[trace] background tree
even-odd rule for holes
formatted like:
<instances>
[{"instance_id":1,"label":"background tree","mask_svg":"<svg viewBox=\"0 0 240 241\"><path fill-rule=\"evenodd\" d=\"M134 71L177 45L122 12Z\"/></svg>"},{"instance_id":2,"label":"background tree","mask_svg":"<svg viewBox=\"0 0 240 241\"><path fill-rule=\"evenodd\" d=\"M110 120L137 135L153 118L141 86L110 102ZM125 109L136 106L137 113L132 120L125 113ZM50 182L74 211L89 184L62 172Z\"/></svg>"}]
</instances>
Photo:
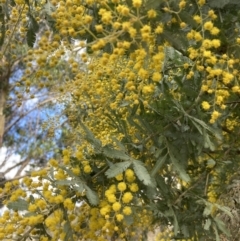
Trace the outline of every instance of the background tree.
<instances>
[{"instance_id":1,"label":"background tree","mask_svg":"<svg viewBox=\"0 0 240 241\"><path fill-rule=\"evenodd\" d=\"M61 112L63 105L55 103L58 96L46 82L47 76L40 79L33 79L31 76L31 71L37 71L38 67L34 59L30 60L26 65L26 60L28 53L37 48L43 34L48 29L45 18L48 18L48 5L44 3L31 3L22 1L2 1L1 6L1 64L1 76L0 89L1 93L0 122L0 146L7 149L6 155L1 156L0 168L8 177L13 169L18 177L27 166L44 166L49 158L57 154L56 149L63 144L64 140L66 120ZM56 79L60 89L60 81L57 66L51 73L52 83ZM21 160L16 161L12 160L12 155ZM61 126L61 130L55 131L56 126ZM24 75L27 76L27 81L20 78ZM39 11L36 11L37 7Z\"/></svg>"},{"instance_id":2,"label":"background tree","mask_svg":"<svg viewBox=\"0 0 240 241\"><path fill-rule=\"evenodd\" d=\"M66 149L61 150L61 158L52 158L46 168L31 173L31 177L22 178L22 186L18 188L19 182L6 183L1 193L9 198L4 202L9 207L0 220L4 224L0 230L0 237L21 240L32 238L40 240L146 240L148 230L160 227L167 230L158 235L158 239L205 240L220 240L221 234L231 241L236 237L235 226L226 227L226 214L232 222L236 216L224 195L233 179L232 174L239 171L239 70L239 26L238 1L233 0L225 1L143 1L139 0L127 1L114 0L110 1L68 1L52 1L43 6L39 5L35 12L42 19L41 11L47 7L47 16L44 21L49 27L44 31L33 49L29 50L24 62L27 67L20 80L24 87L34 88L35 81L46 81L48 87L52 87L58 97L58 103L64 103L65 113L68 118L68 132ZM232 199L235 207L240 200ZM56 83L61 83L59 88L55 90ZM77 55L79 50L83 50L81 56ZM26 4L22 1L15 6ZM73 45L72 38L78 40ZM56 77L52 77L56 70Z\"/></svg>"}]
</instances>

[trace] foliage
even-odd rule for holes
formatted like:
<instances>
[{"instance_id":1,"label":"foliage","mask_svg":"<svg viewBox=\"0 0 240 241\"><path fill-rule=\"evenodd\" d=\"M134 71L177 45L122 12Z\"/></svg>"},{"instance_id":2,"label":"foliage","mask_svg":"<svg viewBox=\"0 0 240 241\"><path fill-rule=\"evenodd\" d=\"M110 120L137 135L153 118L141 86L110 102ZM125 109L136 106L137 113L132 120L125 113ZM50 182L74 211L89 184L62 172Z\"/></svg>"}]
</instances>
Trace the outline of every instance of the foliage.
<instances>
[{"instance_id":1,"label":"foliage","mask_svg":"<svg viewBox=\"0 0 240 241\"><path fill-rule=\"evenodd\" d=\"M33 87L36 81L44 81L54 89L58 76L61 87L55 90L59 97L58 102L64 104L69 126L68 147L60 150L61 158L50 159L48 167L33 172L19 181L8 182L2 190L8 210L1 216L0 239L25 240L29 238L41 240L146 240L147 231L160 227L165 230L156 238L166 240L220 240L222 234L231 239L231 233L226 227L222 214L227 215L231 219L235 218L221 194L226 191L232 174L239 169L239 105L240 101L239 72L239 28L240 16L238 12L240 3L235 0L222 1L188 0L184 1L100 0L49 1L42 5L37 1L28 1L18 0L13 7L10 1L2 2L13 11L17 7L30 16L24 16L28 26L21 37L34 49L29 49L23 62L26 67L20 81L24 87ZM42 21L46 26L37 40L33 37ZM11 21L7 17L9 10L4 12L6 21ZM22 20L21 10L15 18ZM51 78L56 68L56 78ZM5 47L11 42L4 41ZM2 57L7 53L2 51Z\"/></svg>"}]
</instances>

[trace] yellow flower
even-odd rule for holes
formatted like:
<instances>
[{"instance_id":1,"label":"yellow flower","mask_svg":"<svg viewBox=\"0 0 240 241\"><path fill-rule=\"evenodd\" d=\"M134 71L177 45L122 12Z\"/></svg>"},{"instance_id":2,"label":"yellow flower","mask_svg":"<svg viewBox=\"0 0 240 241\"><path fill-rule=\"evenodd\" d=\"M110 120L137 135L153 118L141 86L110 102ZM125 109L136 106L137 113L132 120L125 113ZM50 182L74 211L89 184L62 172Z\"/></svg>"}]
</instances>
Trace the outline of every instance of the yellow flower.
<instances>
[{"instance_id":1,"label":"yellow flower","mask_svg":"<svg viewBox=\"0 0 240 241\"><path fill-rule=\"evenodd\" d=\"M202 108L205 110L209 110L211 106L209 104L207 101L203 101L202 104Z\"/></svg>"},{"instance_id":2,"label":"yellow flower","mask_svg":"<svg viewBox=\"0 0 240 241\"><path fill-rule=\"evenodd\" d=\"M136 183L132 183L130 186L130 190L133 192L137 192L139 189L138 185Z\"/></svg>"},{"instance_id":3,"label":"yellow flower","mask_svg":"<svg viewBox=\"0 0 240 241\"><path fill-rule=\"evenodd\" d=\"M79 175L80 173L80 168L78 167L74 167L73 169L72 167L72 171L75 175Z\"/></svg>"},{"instance_id":4,"label":"yellow flower","mask_svg":"<svg viewBox=\"0 0 240 241\"><path fill-rule=\"evenodd\" d=\"M114 204L113 202L112 208L115 212L119 211L121 208L121 204L119 202L115 202Z\"/></svg>"},{"instance_id":5,"label":"yellow flower","mask_svg":"<svg viewBox=\"0 0 240 241\"><path fill-rule=\"evenodd\" d=\"M155 18L157 16L157 12L154 10L152 9L147 12L148 18Z\"/></svg>"},{"instance_id":6,"label":"yellow flower","mask_svg":"<svg viewBox=\"0 0 240 241\"><path fill-rule=\"evenodd\" d=\"M206 49L208 49L212 47L212 41L209 39L204 39L202 43L202 46Z\"/></svg>"},{"instance_id":7,"label":"yellow flower","mask_svg":"<svg viewBox=\"0 0 240 241\"><path fill-rule=\"evenodd\" d=\"M121 173L119 174L114 178L117 178L115 179L119 181L123 180L123 174Z\"/></svg>"},{"instance_id":8,"label":"yellow flower","mask_svg":"<svg viewBox=\"0 0 240 241\"><path fill-rule=\"evenodd\" d=\"M211 118L209 122L212 124L215 123L218 118L221 114L217 111L214 111L211 116Z\"/></svg>"},{"instance_id":9,"label":"yellow flower","mask_svg":"<svg viewBox=\"0 0 240 241\"><path fill-rule=\"evenodd\" d=\"M162 76L159 72L154 72L152 76L152 80L155 82L159 82L161 80Z\"/></svg>"},{"instance_id":10,"label":"yellow flower","mask_svg":"<svg viewBox=\"0 0 240 241\"><path fill-rule=\"evenodd\" d=\"M163 33L163 25L161 24L157 26L155 30L156 35L157 34L159 34Z\"/></svg>"},{"instance_id":11,"label":"yellow flower","mask_svg":"<svg viewBox=\"0 0 240 241\"><path fill-rule=\"evenodd\" d=\"M108 205L103 207L100 209L100 213L103 217L104 216L111 211L110 207Z\"/></svg>"},{"instance_id":12,"label":"yellow flower","mask_svg":"<svg viewBox=\"0 0 240 241\"><path fill-rule=\"evenodd\" d=\"M186 1L182 0L181 2L180 0L179 7L181 9L185 8L186 4Z\"/></svg>"},{"instance_id":13,"label":"yellow flower","mask_svg":"<svg viewBox=\"0 0 240 241\"><path fill-rule=\"evenodd\" d=\"M209 10L208 12L208 16L212 19L213 19L213 20L217 18L217 16L214 12L213 10Z\"/></svg>"},{"instance_id":14,"label":"yellow flower","mask_svg":"<svg viewBox=\"0 0 240 241\"><path fill-rule=\"evenodd\" d=\"M131 38L134 38L136 36L137 32L137 30L135 28L131 27L128 29L128 33L129 33Z\"/></svg>"},{"instance_id":15,"label":"yellow flower","mask_svg":"<svg viewBox=\"0 0 240 241\"><path fill-rule=\"evenodd\" d=\"M208 22L205 22L203 26L205 30L209 30L209 31L213 29L214 26L212 22L210 21L206 21Z\"/></svg>"},{"instance_id":16,"label":"yellow flower","mask_svg":"<svg viewBox=\"0 0 240 241\"><path fill-rule=\"evenodd\" d=\"M203 6L205 4L205 0L198 0L198 4L201 6Z\"/></svg>"},{"instance_id":17,"label":"yellow flower","mask_svg":"<svg viewBox=\"0 0 240 241\"><path fill-rule=\"evenodd\" d=\"M125 182L120 182L117 187L118 187L118 190L122 192L126 190L127 187Z\"/></svg>"},{"instance_id":18,"label":"yellow flower","mask_svg":"<svg viewBox=\"0 0 240 241\"><path fill-rule=\"evenodd\" d=\"M193 18L199 25L202 21L202 18L198 15L194 15L196 16L193 16Z\"/></svg>"},{"instance_id":19,"label":"yellow flower","mask_svg":"<svg viewBox=\"0 0 240 241\"><path fill-rule=\"evenodd\" d=\"M116 191L116 186L117 185L113 184L109 187L109 189L111 192L112 193L116 193L117 189Z\"/></svg>"},{"instance_id":20,"label":"yellow flower","mask_svg":"<svg viewBox=\"0 0 240 241\"><path fill-rule=\"evenodd\" d=\"M108 24L112 21L112 13L109 11L105 11L102 15L101 19L103 23Z\"/></svg>"},{"instance_id":21,"label":"yellow flower","mask_svg":"<svg viewBox=\"0 0 240 241\"><path fill-rule=\"evenodd\" d=\"M233 74L226 72L224 72L223 75L223 82L224 84L228 84L232 81L234 77Z\"/></svg>"},{"instance_id":22,"label":"yellow flower","mask_svg":"<svg viewBox=\"0 0 240 241\"><path fill-rule=\"evenodd\" d=\"M75 206L74 205L71 199L70 198L66 198L68 199L65 199L64 203L63 203L65 208L67 208L69 210L73 210Z\"/></svg>"},{"instance_id":23,"label":"yellow flower","mask_svg":"<svg viewBox=\"0 0 240 241\"><path fill-rule=\"evenodd\" d=\"M215 48L216 48L220 47L221 43L219 39L214 39L210 42L212 42L212 46Z\"/></svg>"},{"instance_id":24,"label":"yellow flower","mask_svg":"<svg viewBox=\"0 0 240 241\"><path fill-rule=\"evenodd\" d=\"M92 170L90 166L91 165L88 165L84 166L84 172L88 174L92 172Z\"/></svg>"},{"instance_id":25,"label":"yellow flower","mask_svg":"<svg viewBox=\"0 0 240 241\"><path fill-rule=\"evenodd\" d=\"M53 202L58 204L63 202L64 200L63 196L62 195L58 195L54 197Z\"/></svg>"},{"instance_id":26,"label":"yellow flower","mask_svg":"<svg viewBox=\"0 0 240 241\"><path fill-rule=\"evenodd\" d=\"M57 167L58 166L58 162L54 159L50 159L49 162L50 165L54 167Z\"/></svg>"},{"instance_id":27,"label":"yellow flower","mask_svg":"<svg viewBox=\"0 0 240 241\"><path fill-rule=\"evenodd\" d=\"M203 54L204 57L209 58L211 57L211 51L204 51Z\"/></svg>"},{"instance_id":28,"label":"yellow flower","mask_svg":"<svg viewBox=\"0 0 240 241\"><path fill-rule=\"evenodd\" d=\"M191 40L192 39L194 38L194 31L192 29L191 31L187 33L187 38Z\"/></svg>"},{"instance_id":29,"label":"yellow flower","mask_svg":"<svg viewBox=\"0 0 240 241\"><path fill-rule=\"evenodd\" d=\"M217 35L220 31L217 27L213 27L210 32L212 35Z\"/></svg>"},{"instance_id":30,"label":"yellow flower","mask_svg":"<svg viewBox=\"0 0 240 241\"><path fill-rule=\"evenodd\" d=\"M238 86L233 86L232 89L233 92L236 93L240 92L240 87Z\"/></svg>"},{"instance_id":31,"label":"yellow flower","mask_svg":"<svg viewBox=\"0 0 240 241\"><path fill-rule=\"evenodd\" d=\"M125 175L128 182L132 182L136 179L134 173L132 169L128 169L125 171Z\"/></svg>"},{"instance_id":32,"label":"yellow flower","mask_svg":"<svg viewBox=\"0 0 240 241\"><path fill-rule=\"evenodd\" d=\"M146 95L150 94L154 92L154 86L152 85L146 85L148 86L144 86L142 89L142 93Z\"/></svg>"},{"instance_id":33,"label":"yellow flower","mask_svg":"<svg viewBox=\"0 0 240 241\"><path fill-rule=\"evenodd\" d=\"M36 203L37 206L42 209L45 209L47 205L46 201L42 199L39 199Z\"/></svg>"},{"instance_id":34,"label":"yellow flower","mask_svg":"<svg viewBox=\"0 0 240 241\"><path fill-rule=\"evenodd\" d=\"M38 207L36 204L30 204L28 208L28 211L33 212L35 212Z\"/></svg>"},{"instance_id":35,"label":"yellow flower","mask_svg":"<svg viewBox=\"0 0 240 241\"><path fill-rule=\"evenodd\" d=\"M116 217L117 221L119 221L119 222L123 220L124 216L121 214L117 214Z\"/></svg>"},{"instance_id":36,"label":"yellow flower","mask_svg":"<svg viewBox=\"0 0 240 241\"><path fill-rule=\"evenodd\" d=\"M221 105L224 99L223 96L217 96L215 103L218 105Z\"/></svg>"},{"instance_id":37,"label":"yellow flower","mask_svg":"<svg viewBox=\"0 0 240 241\"><path fill-rule=\"evenodd\" d=\"M113 194L111 194L107 196L108 201L111 203L115 203L116 201L116 196Z\"/></svg>"},{"instance_id":38,"label":"yellow flower","mask_svg":"<svg viewBox=\"0 0 240 241\"><path fill-rule=\"evenodd\" d=\"M129 215L133 212L132 211L131 207L126 206L126 207L123 208L123 212L125 215Z\"/></svg>"},{"instance_id":39,"label":"yellow flower","mask_svg":"<svg viewBox=\"0 0 240 241\"><path fill-rule=\"evenodd\" d=\"M180 25L181 28L184 28L188 25L184 22L181 22Z\"/></svg>"},{"instance_id":40,"label":"yellow flower","mask_svg":"<svg viewBox=\"0 0 240 241\"><path fill-rule=\"evenodd\" d=\"M122 200L125 204L126 203L132 202L131 201L133 198L133 196L131 192L128 192L124 193L124 194L122 198Z\"/></svg>"},{"instance_id":41,"label":"yellow flower","mask_svg":"<svg viewBox=\"0 0 240 241\"><path fill-rule=\"evenodd\" d=\"M42 223L44 221L44 217L40 214L39 214L35 216L28 217L28 224L33 226L37 224Z\"/></svg>"},{"instance_id":42,"label":"yellow flower","mask_svg":"<svg viewBox=\"0 0 240 241\"><path fill-rule=\"evenodd\" d=\"M132 5L136 8L140 8L142 5L142 0L133 0L132 3Z\"/></svg>"},{"instance_id":43,"label":"yellow flower","mask_svg":"<svg viewBox=\"0 0 240 241\"><path fill-rule=\"evenodd\" d=\"M95 25L95 28L98 33L101 33L103 30L103 26L101 25Z\"/></svg>"},{"instance_id":44,"label":"yellow flower","mask_svg":"<svg viewBox=\"0 0 240 241\"><path fill-rule=\"evenodd\" d=\"M195 32L194 37L195 40L197 41L201 41L202 40L202 36L201 33L197 32Z\"/></svg>"}]
</instances>

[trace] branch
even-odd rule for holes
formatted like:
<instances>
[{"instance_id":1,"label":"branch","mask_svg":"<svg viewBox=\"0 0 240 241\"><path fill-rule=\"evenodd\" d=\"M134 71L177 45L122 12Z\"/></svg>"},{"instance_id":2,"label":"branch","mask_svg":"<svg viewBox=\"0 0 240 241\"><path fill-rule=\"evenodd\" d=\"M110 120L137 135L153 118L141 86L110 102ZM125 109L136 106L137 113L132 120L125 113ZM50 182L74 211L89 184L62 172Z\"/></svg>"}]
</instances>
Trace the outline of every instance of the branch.
<instances>
[{"instance_id":1,"label":"branch","mask_svg":"<svg viewBox=\"0 0 240 241\"><path fill-rule=\"evenodd\" d=\"M177 200L172 204L175 205L182 199L182 198L185 194L191 190L196 186L198 185L200 181L202 181L205 175L205 172L204 174L203 172L204 175L203 175L197 180L195 184L194 184L178 196Z\"/></svg>"}]
</instances>

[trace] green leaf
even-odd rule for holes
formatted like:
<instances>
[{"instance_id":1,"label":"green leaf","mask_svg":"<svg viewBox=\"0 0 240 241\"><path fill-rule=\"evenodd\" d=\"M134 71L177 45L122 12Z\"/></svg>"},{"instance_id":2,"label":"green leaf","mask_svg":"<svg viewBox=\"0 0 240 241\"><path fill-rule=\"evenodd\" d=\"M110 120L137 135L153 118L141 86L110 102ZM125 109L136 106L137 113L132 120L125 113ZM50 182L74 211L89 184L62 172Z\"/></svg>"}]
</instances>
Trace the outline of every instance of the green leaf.
<instances>
[{"instance_id":1,"label":"green leaf","mask_svg":"<svg viewBox=\"0 0 240 241\"><path fill-rule=\"evenodd\" d=\"M203 132L201 126L196 123L197 122L192 121L193 124L197 129L202 136L203 134Z\"/></svg>"},{"instance_id":2,"label":"green leaf","mask_svg":"<svg viewBox=\"0 0 240 241\"><path fill-rule=\"evenodd\" d=\"M36 216L36 212L26 212L28 213L24 213L24 217L27 217Z\"/></svg>"},{"instance_id":3,"label":"green leaf","mask_svg":"<svg viewBox=\"0 0 240 241\"><path fill-rule=\"evenodd\" d=\"M73 241L73 235L71 226L69 220L67 220L64 225L63 228L64 233L66 234L64 238L64 241L71 241L69 240Z\"/></svg>"},{"instance_id":4,"label":"green leaf","mask_svg":"<svg viewBox=\"0 0 240 241\"><path fill-rule=\"evenodd\" d=\"M124 216L124 221L129 227L132 223L133 224L134 221L133 216L134 215L127 215L129 216Z\"/></svg>"},{"instance_id":5,"label":"green leaf","mask_svg":"<svg viewBox=\"0 0 240 241\"><path fill-rule=\"evenodd\" d=\"M221 140L222 138L221 134L220 133L220 132L209 126L203 121L194 117L189 115L183 108L180 104L179 102L175 101L174 102L178 109L180 109L184 114L186 116L190 119L195 126L202 135L204 134L200 127L199 128L198 123L203 129L207 130L213 134L217 139Z\"/></svg>"},{"instance_id":6,"label":"green leaf","mask_svg":"<svg viewBox=\"0 0 240 241\"><path fill-rule=\"evenodd\" d=\"M85 139L91 143L96 149L100 150L102 146L102 144L100 140L96 139L93 133L81 122L79 122L79 123L84 131L86 135L85 134Z\"/></svg>"},{"instance_id":7,"label":"green leaf","mask_svg":"<svg viewBox=\"0 0 240 241\"><path fill-rule=\"evenodd\" d=\"M113 137L112 139L114 143L118 146L120 150L126 152L126 148L125 148L124 144L120 143L122 142L117 139L118 138Z\"/></svg>"},{"instance_id":8,"label":"green leaf","mask_svg":"<svg viewBox=\"0 0 240 241\"><path fill-rule=\"evenodd\" d=\"M159 8L157 7L161 6L159 5L165 1L162 0L147 0L145 4L145 7L147 10Z\"/></svg>"},{"instance_id":9,"label":"green leaf","mask_svg":"<svg viewBox=\"0 0 240 241\"><path fill-rule=\"evenodd\" d=\"M219 230L220 230L225 234L228 236L230 236L231 235L229 231L226 227L226 226L223 221L218 218L219 217L214 217L214 220Z\"/></svg>"},{"instance_id":10,"label":"green leaf","mask_svg":"<svg viewBox=\"0 0 240 241\"><path fill-rule=\"evenodd\" d=\"M128 7L132 7L132 0L126 0L126 2L128 6Z\"/></svg>"},{"instance_id":11,"label":"green leaf","mask_svg":"<svg viewBox=\"0 0 240 241\"><path fill-rule=\"evenodd\" d=\"M148 172L146 168L145 168L143 163L139 161L135 160L134 162L133 160L133 167L136 174L139 180L143 182L146 185L150 185L152 184L151 177Z\"/></svg>"},{"instance_id":12,"label":"green leaf","mask_svg":"<svg viewBox=\"0 0 240 241\"><path fill-rule=\"evenodd\" d=\"M213 205L210 203L206 201L204 201L205 205L204 211L203 212L203 216L209 216L211 214Z\"/></svg>"},{"instance_id":13,"label":"green leaf","mask_svg":"<svg viewBox=\"0 0 240 241\"><path fill-rule=\"evenodd\" d=\"M205 134L204 137L204 146L205 148L209 148L212 152L213 151L215 150L215 146L211 141L208 134Z\"/></svg>"},{"instance_id":14,"label":"green leaf","mask_svg":"<svg viewBox=\"0 0 240 241\"><path fill-rule=\"evenodd\" d=\"M157 160L155 165L152 170L150 174L152 178L153 177L156 175L156 174L160 169L165 162L167 158L168 154L167 154L163 157L159 157Z\"/></svg>"},{"instance_id":15,"label":"green leaf","mask_svg":"<svg viewBox=\"0 0 240 241\"><path fill-rule=\"evenodd\" d=\"M186 172L181 164L174 156L171 152L170 150L169 154L171 161L174 167L179 174L181 179L185 181L185 182L189 182L190 181L190 177L189 176Z\"/></svg>"},{"instance_id":16,"label":"green leaf","mask_svg":"<svg viewBox=\"0 0 240 241\"><path fill-rule=\"evenodd\" d=\"M51 167L48 173L48 181L50 177L51 180L54 180L54 169L55 168Z\"/></svg>"},{"instance_id":17,"label":"green leaf","mask_svg":"<svg viewBox=\"0 0 240 241\"><path fill-rule=\"evenodd\" d=\"M193 121L193 120L199 124L205 129L212 133L215 137L219 139L219 140L222 139L221 135L214 129L206 124L205 122L194 117L188 115L189 118Z\"/></svg>"},{"instance_id":18,"label":"green leaf","mask_svg":"<svg viewBox=\"0 0 240 241\"><path fill-rule=\"evenodd\" d=\"M185 51L187 47L186 44L187 43L184 36L183 35L179 33L173 34L174 33L167 30L163 30L165 31L162 33L162 37L163 35L164 37L173 47L174 48L185 55Z\"/></svg>"},{"instance_id":19,"label":"green leaf","mask_svg":"<svg viewBox=\"0 0 240 241\"><path fill-rule=\"evenodd\" d=\"M240 5L240 4L239 0L229 0L229 4L235 4Z\"/></svg>"},{"instance_id":20,"label":"green leaf","mask_svg":"<svg viewBox=\"0 0 240 241\"><path fill-rule=\"evenodd\" d=\"M59 165L59 168L63 169L70 177L76 177L76 175L71 171L73 170L71 170L65 166L63 165Z\"/></svg>"},{"instance_id":21,"label":"green leaf","mask_svg":"<svg viewBox=\"0 0 240 241\"><path fill-rule=\"evenodd\" d=\"M186 225L182 225L181 227L181 231L186 239L188 237L190 236L189 231L189 227Z\"/></svg>"},{"instance_id":22,"label":"green leaf","mask_svg":"<svg viewBox=\"0 0 240 241\"><path fill-rule=\"evenodd\" d=\"M112 178L123 172L131 165L131 161L126 161L124 162L116 163L111 166L110 167L105 173L108 178Z\"/></svg>"},{"instance_id":23,"label":"green leaf","mask_svg":"<svg viewBox=\"0 0 240 241\"><path fill-rule=\"evenodd\" d=\"M35 33L38 32L39 28L39 25L35 18L30 14L28 14L29 20L30 21L29 25L33 30Z\"/></svg>"},{"instance_id":24,"label":"green leaf","mask_svg":"<svg viewBox=\"0 0 240 241\"><path fill-rule=\"evenodd\" d=\"M27 33L27 43L29 47L33 47L34 44L36 39L36 35L35 31L31 28L28 28Z\"/></svg>"},{"instance_id":25,"label":"green leaf","mask_svg":"<svg viewBox=\"0 0 240 241\"><path fill-rule=\"evenodd\" d=\"M170 58L170 60L174 60L176 50L172 47L165 47L164 49L165 55L168 61Z\"/></svg>"},{"instance_id":26,"label":"green leaf","mask_svg":"<svg viewBox=\"0 0 240 241\"><path fill-rule=\"evenodd\" d=\"M33 195L30 195L29 198L30 202L33 203L35 202L35 199Z\"/></svg>"},{"instance_id":27,"label":"green leaf","mask_svg":"<svg viewBox=\"0 0 240 241\"><path fill-rule=\"evenodd\" d=\"M108 145L102 148L102 153L106 156L113 159L118 159L126 161L135 160L133 159L129 156L122 150L118 150L114 149Z\"/></svg>"},{"instance_id":28,"label":"green leaf","mask_svg":"<svg viewBox=\"0 0 240 241\"><path fill-rule=\"evenodd\" d=\"M229 0L209 0L208 3L210 7L215 8L222 8L229 3Z\"/></svg>"},{"instance_id":29,"label":"green leaf","mask_svg":"<svg viewBox=\"0 0 240 241\"><path fill-rule=\"evenodd\" d=\"M31 47L33 47L34 44L36 39L36 33L37 33L39 29L39 25L35 19L31 14L28 14L29 22L29 24L27 34L27 44Z\"/></svg>"},{"instance_id":30,"label":"green leaf","mask_svg":"<svg viewBox=\"0 0 240 241\"><path fill-rule=\"evenodd\" d=\"M82 193L85 189L84 187L85 187L84 183L79 181L78 182L77 181L73 187L73 189L77 191L78 192Z\"/></svg>"},{"instance_id":31,"label":"green leaf","mask_svg":"<svg viewBox=\"0 0 240 241\"><path fill-rule=\"evenodd\" d=\"M223 206L215 203L214 205L220 210L227 214L230 218L233 218L233 216L229 207Z\"/></svg>"},{"instance_id":32,"label":"green leaf","mask_svg":"<svg viewBox=\"0 0 240 241\"><path fill-rule=\"evenodd\" d=\"M83 192L85 190L85 186L84 183L79 177L75 176L75 174L70 170L65 167L61 166L60 167L60 168L66 171L70 177L74 178L70 180L58 180L54 182L58 185L61 185L72 186L74 190L78 191L79 192Z\"/></svg>"},{"instance_id":33,"label":"green leaf","mask_svg":"<svg viewBox=\"0 0 240 241\"><path fill-rule=\"evenodd\" d=\"M197 28L198 24L194 21L192 16L191 13L190 13L186 11L181 11L179 14L180 17L182 21L186 23L192 27L195 28Z\"/></svg>"},{"instance_id":34,"label":"green leaf","mask_svg":"<svg viewBox=\"0 0 240 241\"><path fill-rule=\"evenodd\" d=\"M50 2L52 1L46 1L46 4L44 6L44 11L49 15L50 15L54 12L55 8L55 6Z\"/></svg>"},{"instance_id":35,"label":"green leaf","mask_svg":"<svg viewBox=\"0 0 240 241\"><path fill-rule=\"evenodd\" d=\"M165 195L169 195L170 190L169 190L168 186L167 186L165 181L163 177L159 175L157 175L155 181L156 179L157 185L157 186L161 192Z\"/></svg>"},{"instance_id":36,"label":"green leaf","mask_svg":"<svg viewBox=\"0 0 240 241\"><path fill-rule=\"evenodd\" d=\"M89 188L88 186L85 186L86 190L86 195L90 203L90 204L95 206L98 205L99 201L99 198L97 193Z\"/></svg>"},{"instance_id":37,"label":"green leaf","mask_svg":"<svg viewBox=\"0 0 240 241\"><path fill-rule=\"evenodd\" d=\"M19 198L17 201L11 202L6 206L10 209L16 210L14 211L23 211L28 210L29 203L26 200L22 199Z\"/></svg>"},{"instance_id":38,"label":"green leaf","mask_svg":"<svg viewBox=\"0 0 240 241\"><path fill-rule=\"evenodd\" d=\"M216 225L213 225L213 227L216 237L216 241L220 241L220 239Z\"/></svg>"},{"instance_id":39,"label":"green leaf","mask_svg":"<svg viewBox=\"0 0 240 241\"><path fill-rule=\"evenodd\" d=\"M209 229L211 225L211 219L208 218L205 222L204 227L205 230L209 230Z\"/></svg>"},{"instance_id":40,"label":"green leaf","mask_svg":"<svg viewBox=\"0 0 240 241\"><path fill-rule=\"evenodd\" d=\"M76 183L76 181L74 180L57 180L55 183L59 185L67 185L68 186L77 184Z\"/></svg>"},{"instance_id":41,"label":"green leaf","mask_svg":"<svg viewBox=\"0 0 240 241\"><path fill-rule=\"evenodd\" d=\"M215 161L212 159L208 159L207 162L207 166L208 168L212 168L216 165L216 161Z\"/></svg>"},{"instance_id":42,"label":"green leaf","mask_svg":"<svg viewBox=\"0 0 240 241\"><path fill-rule=\"evenodd\" d=\"M179 230L179 226L177 218L175 213L172 207L173 206L168 207L170 208L169 211L170 213L169 214L173 217L173 221L174 235L177 236Z\"/></svg>"}]
</instances>

